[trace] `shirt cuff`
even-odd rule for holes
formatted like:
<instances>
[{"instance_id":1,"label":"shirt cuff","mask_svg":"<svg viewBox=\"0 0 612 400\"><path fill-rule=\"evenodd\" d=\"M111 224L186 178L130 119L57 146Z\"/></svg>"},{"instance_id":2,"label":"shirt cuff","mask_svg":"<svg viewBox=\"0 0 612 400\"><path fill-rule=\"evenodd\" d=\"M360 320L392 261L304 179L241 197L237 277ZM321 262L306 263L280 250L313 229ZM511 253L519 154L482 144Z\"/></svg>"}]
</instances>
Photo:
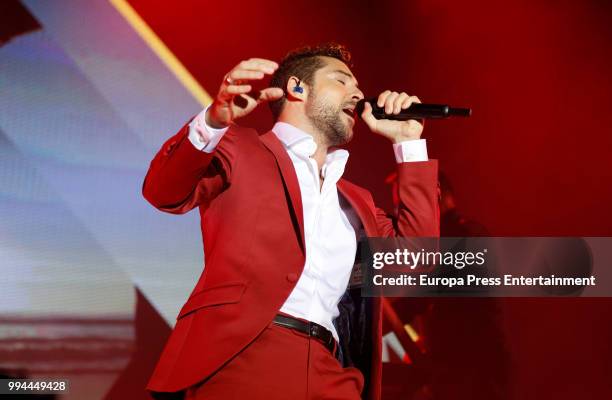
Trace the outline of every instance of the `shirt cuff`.
<instances>
[{"instance_id":1,"label":"shirt cuff","mask_svg":"<svg viewBox=\"0 0 612 400\"><path fill-rule=\"evenodd\" d=\"M397 163L408 162L425 161L429 161L428 157L426 143L426 139L419 139L415 140L404 141L399 143L393 144L393 148L395 156Z\"/></svg>"},{"instance_id":2,"label":"shirt cuff","mask_svg":"<svg viewBox=\"0 0 612 400\"><path fill-rule=\"evenodd\" d=\"M210 106L210 104L194 118L189 125L189 132L188 137L190 141L196 149L209 153L213 152L221 139L229 127L221 128L213 128L207 125L205 119L206 112Z\"/></svg>"}]
</instances>

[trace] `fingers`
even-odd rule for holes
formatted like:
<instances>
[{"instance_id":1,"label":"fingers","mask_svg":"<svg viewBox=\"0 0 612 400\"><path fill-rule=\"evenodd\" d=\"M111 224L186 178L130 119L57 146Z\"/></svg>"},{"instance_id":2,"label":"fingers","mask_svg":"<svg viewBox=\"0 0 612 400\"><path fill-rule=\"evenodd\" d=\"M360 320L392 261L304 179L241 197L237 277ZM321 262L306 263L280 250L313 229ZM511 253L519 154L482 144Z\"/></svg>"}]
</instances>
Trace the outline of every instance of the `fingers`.
<instances>
[{"instance_id":1,"label":"fingers","mask_svg":"<svg viewBox=\"0 0 612 400\"><path fill-rule=\"evenodd\" d=\"M258 80L263 79L266 74L268 75L273 74L278 67L278 64L272 61L263 59L254 58L247 60L241 62L230 71L226 76L226 80L229 79L227 83L231 85L236 81L247 80Z\"/></svg>"},{"instance_id":2,"label":"fingers","mask_svg":"<svg viewBox=\"0 0 612 400\"><path fill-rule=\"evenodd\" d=\"M394 111L394 105L396 101L399 97L399 93L390 91L391 90L387 90L379 95L377 102L378 107L384 107L385 114L392 114Z\"/></svg>"},{"instance_id":3,"label":"fingers","mask_svg":"<svg viewBox=\"0 0 612 400\"><path fill-rule=\"evenodd\" d=\"M392 93L390 90L386 90L380 94L377 100L377 105L378 107L382 107L385 106L385 103L388 96Z\"/></svg>"},{"instance_id":4,"label":"fingers","mask_svg":"<svg viewBox=\"0 0 612 400\"><path fill-rule=\"evenodd\" d=\"M395 92L392 92L386 99L384 107L386 115L387 114L392 114L395 101L399 97L399 93Z\"/></svg>"},{"instance_id":5,"label":"fingers","mask_svg":"<svg viewBox=\"0 0 612 400\"><path fill-rule=\"evenodd\" d=\"M369 102L366 101L364 104L364 108L361 115L362 120L363 120L370 129L370 130L374 131L376 127L377 121L377 119L373 116L372 111L372 107Z\"/></svg>"},{"instance_id":6,"label":"fingers","mask_svg":"<svg viewBox=\"0 0 612 400\"><path fill-rule=\"evenodd\" d=\"M421 103L420 99L416 96L408 96L403 102L401 106L402 110L403 109L409 108L411 104L416 103Z\"/></svg>"},{"instance_id":7,"label":"fingers","mask_svg":"<svg viewBox=\"0 0 612 400\"><path fill-rule=\"evenodd\" d=\"M399 114L401 110L408 108L413 103L421 103L420 99L415 96L410 96L404 92L399 93L387 90L380 94L377 100L377 107L384 107L385 114Z\"/></svg>"},{"instance_id":8,"label":"fingers","mask_svg":"<svg viewBox=\"0 0 612 400\"><path fill-rule=\"evenodd\" d=\"M277 62L259 58L250 58L252 59L242 61L231 70L225 77L217 96L218 99L223 102L228 102L237 95L246 94L252 90L252 85L249 84L249 81L261 80L267 75L273 74L278 67ZM268 95L262 100L267 101Z\"/></svg>"},{"instance_id":9,"label":"fingers","mask_svg":"<svg viewBox=\"0 0 612 400\"><path fill-rule=\"evenodd\" d=\"M231 85L226 88L227 93L232 95L245 94L251 91L252 90L252 86L247 84L248 85Z\"/></svg>"},{"instance_id":10,"label":"fingers","mask_svg":"<svg viewBox=\"0 0 612 400\"><path fill-rule=\"evenodd\" d=\"M410 96L404 92L403 92L398 95L393 105L393 114L398 114L401 110L404 103Z\"/></svg>"},{"instance_id":11,"label":"fingers","mask_svg":"<svg viewBox=\"0 0 612 400\"><path fill-rule=\"evenodd\" d=\"M258 70L237 69L233 69L228 75L232 82L240 80L257 80L262 79L265 75L264 71Z\"/></svg>"},{"instance_id":12,"label":"fingers","mask_svg":"<svg viewBox=\"0 0 612 400\"><path fill-rule=\"evenodd\" d=\"M218 94L217 95L217 99L223 103L229 103L235 96L248 93L252 90L252 86L248 84L223 84Z\"/></svg>"},{"instance_id":13,"label":"fingers","mask_svg":"<svg viewBox=\"0 0 612 400\"><path fill-rule=\"evenodd\" d=\"M284 95L284 93L282 89L277 87L271 87L269 88L264 89L260 92L259 101L259 102L268 101L272 101L276 100L280 98Z\"/></svg>"},{"instance_id":14,"label":"fingers","mask_svg":"<svg viewBox=\"0 0 612 400\"><path fill-rule=\"evenodd\" d=\"M253 70L260 70L267 74L271 74L278 68L278 64L275 62L270 60L259 58L250 58L252 59L245 60L239 63L234 69Z\"/></svg>"}]
</instances>

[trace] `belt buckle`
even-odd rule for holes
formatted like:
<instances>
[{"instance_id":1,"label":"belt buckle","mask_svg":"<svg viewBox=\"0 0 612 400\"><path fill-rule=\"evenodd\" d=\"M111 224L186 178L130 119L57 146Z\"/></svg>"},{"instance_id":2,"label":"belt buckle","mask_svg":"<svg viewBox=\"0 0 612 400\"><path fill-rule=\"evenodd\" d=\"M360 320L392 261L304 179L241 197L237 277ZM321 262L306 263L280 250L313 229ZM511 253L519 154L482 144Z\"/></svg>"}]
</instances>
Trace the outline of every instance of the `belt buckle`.
<instances>
[{"instance_id":1,"label":"belt buckle","mask_svg":"<svg viewBox=\"0 0 612 400\"><path fill-rule=\"evenodd\" d=\"M319 335L319 326L313 323L309 323L309 336L318 337Z\"/></svg>"},{"instance_id":2,"label":"belt buckle","mask_svg":"<svg viewBox=\"0 0 612 400\"><path fill-rule=\"evenodd\" d=\"M335 343L335 339L331 333L325 338L322 334L325 328L313 322L309 322L308 327L309 332L309 336L314 337L326 346L333 356L335 356L336 347Z\"/></svg>"}]
</instances>

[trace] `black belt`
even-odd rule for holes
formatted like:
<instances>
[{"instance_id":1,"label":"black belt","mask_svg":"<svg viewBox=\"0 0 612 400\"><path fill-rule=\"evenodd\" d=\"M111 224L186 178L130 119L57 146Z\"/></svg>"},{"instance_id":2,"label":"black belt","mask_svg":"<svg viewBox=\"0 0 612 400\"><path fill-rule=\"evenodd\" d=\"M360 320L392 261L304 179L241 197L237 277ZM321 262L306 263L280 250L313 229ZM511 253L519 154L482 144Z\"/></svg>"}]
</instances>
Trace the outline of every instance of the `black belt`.
<instances>
[{"instance_id":1,"label":"black belt","mask_svg":"<svg viewBox=\"0 0 612 400\"><path fill-rule=\"evenodd\" d=\"M315 338L324 344L325 347L329 350L331 354L335 356L336 342L331 332L323 326L313 322L305 322L298 319L279 314L277 314L274 318L273 322L278 325L293 329Z\"/></svg>"}]
</instances>

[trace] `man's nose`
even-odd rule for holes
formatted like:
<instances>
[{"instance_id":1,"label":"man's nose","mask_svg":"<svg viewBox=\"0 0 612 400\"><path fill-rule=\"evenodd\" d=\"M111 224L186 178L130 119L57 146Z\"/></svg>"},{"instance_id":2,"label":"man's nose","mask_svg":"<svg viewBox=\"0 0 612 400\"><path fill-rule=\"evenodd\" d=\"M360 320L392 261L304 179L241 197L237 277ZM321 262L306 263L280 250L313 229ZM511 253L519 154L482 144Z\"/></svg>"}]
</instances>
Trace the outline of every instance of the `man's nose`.
<instances>
[{"instance_id":1,"label":"man's nose","mask_svg":"<svg viewBox=\"0 0 612 400\"><path fill-rule=\"evenodd\" d=\"M353 93L352 98L358 101L363 99L364 98L364 94L363 93L360 89L355 89L357 90Z\"/></svg>"}]
</instances>

